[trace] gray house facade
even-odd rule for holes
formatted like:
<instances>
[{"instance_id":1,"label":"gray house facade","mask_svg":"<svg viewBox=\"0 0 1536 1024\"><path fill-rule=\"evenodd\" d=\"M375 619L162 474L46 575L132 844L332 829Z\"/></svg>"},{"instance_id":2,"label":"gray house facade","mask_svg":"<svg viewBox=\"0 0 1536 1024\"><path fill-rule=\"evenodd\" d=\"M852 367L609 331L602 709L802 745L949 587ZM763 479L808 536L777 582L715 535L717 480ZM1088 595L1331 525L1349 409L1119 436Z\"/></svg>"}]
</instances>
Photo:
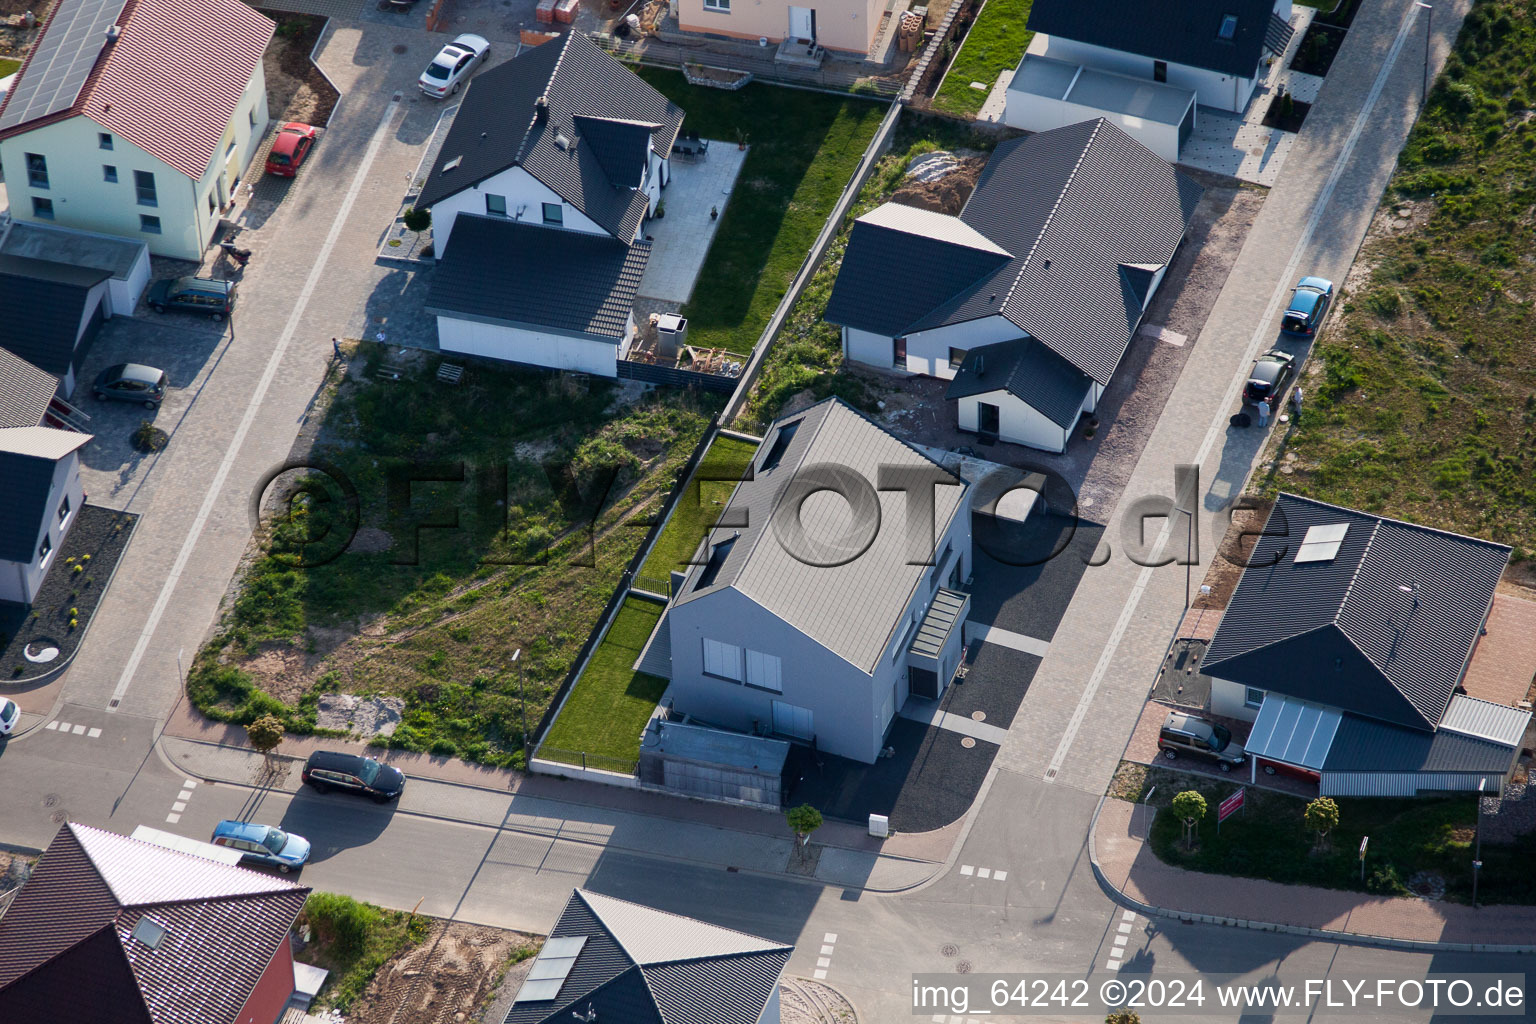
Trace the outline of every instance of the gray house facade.
<instances>
[{"instance_id":1,"label":"gray house facade","mask_svg":"<svg viewBox=\"0 0 1536 1024\"><path fill-rule=\"evenodd\" d=\"M960 590L971 571L971 535L967 484L835 398L775 422L753 463L751 476L738 485L694 565L675 588L663 628L669 629L673 709L706 724L812 743L820 750L868 763L877 760L893 719L909 697L939 699L959 665L969 596Z\"/></svg>"}]
</instances>

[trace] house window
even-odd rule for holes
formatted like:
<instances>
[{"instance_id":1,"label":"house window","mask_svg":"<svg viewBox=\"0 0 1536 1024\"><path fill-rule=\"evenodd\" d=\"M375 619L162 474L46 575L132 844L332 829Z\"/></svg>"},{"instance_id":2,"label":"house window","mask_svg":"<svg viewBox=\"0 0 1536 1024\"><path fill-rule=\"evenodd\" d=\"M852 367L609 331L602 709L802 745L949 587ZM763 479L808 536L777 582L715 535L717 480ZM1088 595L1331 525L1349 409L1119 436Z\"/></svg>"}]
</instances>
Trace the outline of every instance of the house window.
<instances>
[{"instance_id":1,"label":"house window","mask_svg":"<svg viewBox=\"0 0 1536 1024\"><path fill-rule=\"evenodd\" d=\"M901 369L906 369L907 361L907 340L904 336L893 339L893 350L892 363L893 367Z\"/></svg>"},{"instance_id":2,"label":"house window","mask_svg":"<svg viewBox=\"0 0 1536 1024\"><path fill-rule=\"evenodd\" d=\"M46 565L51 555L53 548L50 537L45 534L38 551L39 567Z\"/></svg>"},{"instance_id":3,"label":"house window","mask_svg":"<svg viewBox=\"0 0 1536 1024\"><path fill-rule=\"evenodd\" d=\"M744 679L741 647L705 638L703 642L704 666L704 674L740 683Z\"/></svg>"},{"instance_id":4,"label":"house window","mask_svg":"<svg viewBox=\"0 0 1536 1024\"><path fill-rule=\"evenodd\" d=\"M102 165L103 177L103 181L107 183L118 183L118 172L116 167L112 165Z\"/></svg>"},{"instance_id":5,"label":"house window","mask_svg":"<svg viewBox=\"0 0 1536 1024\"><path fill-rule=\"evenodd\" d=\"M507 216L507 208L506 197L501 195L486 194L485 198L486 210L487 214L504 217Z\"/></svg>"},{"instance_id":6,"label":"house window","mask_svg":"<svg viewBox=\"0 0 1536 1024\"><path fill-rule=\"evenodd\" d=\"M1229 41L1234 40L1237 27L1238 19L1236 15L1227 14L1223 18L1218 33L1218 39Z\"/></svg>"},{"instance_id":7,"label":"house window","mask_svg":"<svg viewBox=\"0 0 1536 1024\"><path fill-rule=\"evenodd\" d=\"M210 216L216 214L217 210L216 202L213 194L211 191L207 196L208 211Z\"/></svg>"},{"instance_id":8,"label":"house window","mask_svg":"<svg viewBox=\"0 0 1536 1024\"><path fill-rule=\"evenodd\" d=\"M141 232L157 234L161 234L161 222L159 216L140 215L140 228Z\"/></svg>"},{"instance_id":9,"label":"house window","mask_svg":"<svg viewBox=\"0 0 1536 1024\"><path fill-rule=\"evenodd\" d=\"M748 649L746 653L746 685L775 692L782 693L781 662L779 657L762 653Z\"/></svg>"},{"instance_id":10,"label":"house window","mask_svg":"<svg viewBox=\"0 0 1536 1024\"><path fill-rule=\"evenodd\" d=\"M113 136L109 133L103 132L98 134L99 148L103 150L112 150L114 146Z\"/></svg>"},{"instance_id":11,"label":"house window","mask_svg":"<svg viewBox=\"0 0 1536 1024\"><path fill-rule=\"evenodd\" d=\"M1254 708L1258 708L1263 704L1265 693L1263 689L1251 687L1246 687L1245 700L1245 707Z\"/></svg>"},{"instance_id":12,"label":"house window","mask_svg":"<svg viewBox=\"0 0 1536 1024\"><path fill-rule=\"evenodd\" d=\"M1163 61L1154 61L1153 76L1155 82L1165 83L1167 80L1167 62Z\"/></svg>"},{"instance_id":13,"label":"house window","mask_svg":"<svg viewBox=\"0 0 1536 1024\"><path fill-rule=\"evenodd\" d=\"M704 0L704 10L725 13L730 13L730 0Z\"/></svg>"},{"instance_id":14,"label":"house window","mask_svg":"<svg viewBox=\"0 0 1536 1024\"><path fill-rule=\"evenodd\" d=\"M543 222L548 225L563 225L563 208L561 204L557 203L542 203Z\"/></svg>"},{"instance_id":15,"label":"house window","mask_svg":"<svg viewBox=\"0 0 1536 1024\"><path fill-rule=\"evenodd\" d=\"M71 512L70 498L66 495L63 499L58 509L58 517L61 524L65 524L68 520Z\"/></svg>"},{"instance_id":16,"label":"house window","mask_svg":"<svg viewBox=\"0 0 1536 1024\"><path fill-rule=\"evenodd\" d=\"M40 154L29 153L25 155L29 187L43 189L49 188L49 180L46 157Z\"/></svg>"},{"instance_id":17,"label":"house window","mask_svg":"<svg viewBox=\"0 0 1536 1024\"><path fill-rule=\"evenodd\" d=\"M255 128L257 121L256 111L253 105L248 112L248 118L250 127Z\"/></svg>"},{"instance_id":18,"label":"house window","mask_svg":"<svg viewBox=\"0 0 1536 1024\"><path fill-rule=\"evenodd\" d=\"M137 202L139 205L152 206L157 206L157 194L155 181L153 173L144 171L134 171Z\"/></svg>"},{"instance_id":19,"label":"house window","mask_svg":"<svg viewBox=\"0 0 1536 1024\"><path fill-rule=\"evenodd\" d=\"M967 350L953 347L949 347L949 368L953 370L958 370L962 364L967 353Z\"/></svg>"},{"instance_id":20,"label":"house window","mask_svg":"<svg viewBox=\"0 0 1536 1024\"><path fill-rule=\"evenodd\" d=\"M54 220L54 213L52 200L48 198L38 197L33 196L32 203L34 218Z\"/></svg>"}]
</instances>

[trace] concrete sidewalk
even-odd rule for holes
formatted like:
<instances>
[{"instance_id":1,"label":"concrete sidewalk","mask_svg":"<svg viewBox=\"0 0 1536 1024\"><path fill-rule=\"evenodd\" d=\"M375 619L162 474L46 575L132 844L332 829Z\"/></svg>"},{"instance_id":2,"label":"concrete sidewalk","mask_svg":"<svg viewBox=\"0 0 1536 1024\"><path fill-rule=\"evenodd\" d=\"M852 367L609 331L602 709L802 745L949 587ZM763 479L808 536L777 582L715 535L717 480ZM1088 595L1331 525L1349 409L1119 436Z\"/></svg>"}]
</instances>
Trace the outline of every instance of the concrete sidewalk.
<instances>
[{"instance_id":1,"label":"concrete sidewalk","mask_svg":"<svg viewBox=\"0 0 1536 1024\"><path fill-rule=\"evenodd\" d=\"M1259 930L1288 932L1332 940L1351 940L1402 948L1487 952L1536 952L1536 907L1486 906L1476 910L1464 905L1283 884L1190 871L1162 863L1143 840L1150 820L1134 803L1106 797L1096 819L1090 842L1090 858L1101 884L1144 913Z\"/></svg>"},{"instance_id":2,"label":"concrete sidewalk","mask_svg":"<svg viewBox=\"0 0 1536 1024\"><path fill-rule=\"evenodd\" d=\"M248 786L271 786L296 793L301 785L296 765L318 748L364 753L397 767L413 780L474 789L511 798L512 803L482 824L504 828L583 835L607 845L649 855L808 877L793 855L792 840L781 814L581 781L478 766L455 759L370 747L361 741L288 735L276 756L291 769L275 783L261 777L263 757L247 745L243 728L208 721L182 701L173 713L160 740L161 752L175 769L196 778ZM898 892L915 887L939 873L959 831L959 823L934 832L877 839L850 824L829 821L815 833L813 845L821 848L813 879L825 884L876 892Z\"/></svg>"}]
</instances>

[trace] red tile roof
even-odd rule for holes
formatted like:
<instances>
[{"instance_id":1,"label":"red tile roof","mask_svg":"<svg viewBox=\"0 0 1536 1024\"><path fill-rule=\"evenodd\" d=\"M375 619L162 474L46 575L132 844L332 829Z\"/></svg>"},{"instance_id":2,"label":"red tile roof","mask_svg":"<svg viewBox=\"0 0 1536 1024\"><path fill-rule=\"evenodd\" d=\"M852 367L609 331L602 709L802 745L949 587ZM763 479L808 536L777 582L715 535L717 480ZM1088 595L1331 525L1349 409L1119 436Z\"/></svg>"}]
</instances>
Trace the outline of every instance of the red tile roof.
<instances>
[{"instance_id":1,"label":"red tile roof","mask_svg":"<svg viewBox=\"0 0 1536 1024\"><path fill-rule=\"evenodd\" d=\"M20 124L0 134L1 139L82 114L195 179L203 177L275 29L275 23L240 0L129 0L118 23L122 30L116 43L103 47L79 96L69 110ZM61 0L44 26L39 38L51 29L61 7L79 0ZM18 76L18 85L30 69L25 64Z\"/></svg>"}]
</instances>

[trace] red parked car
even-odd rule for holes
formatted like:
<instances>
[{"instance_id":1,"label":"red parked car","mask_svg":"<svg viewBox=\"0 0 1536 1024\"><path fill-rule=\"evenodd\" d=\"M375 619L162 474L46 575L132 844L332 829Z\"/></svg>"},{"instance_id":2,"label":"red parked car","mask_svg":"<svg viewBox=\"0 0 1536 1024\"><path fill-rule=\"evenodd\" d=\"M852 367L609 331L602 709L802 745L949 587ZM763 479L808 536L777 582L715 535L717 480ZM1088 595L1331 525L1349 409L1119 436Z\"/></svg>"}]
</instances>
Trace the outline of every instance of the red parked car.
<instances>
[{"instance_id":1,"label":"red parked car","mask_svg":"<svg viewBox=\"0 0 1536 1024\"><path fill-rule=\"evenodd\" d=\"M313 126L296 122L283 124L276 134L265 167L266 173L277 176L293 177L313 146L319 130Z\"/></svg>"}]
</instances>

